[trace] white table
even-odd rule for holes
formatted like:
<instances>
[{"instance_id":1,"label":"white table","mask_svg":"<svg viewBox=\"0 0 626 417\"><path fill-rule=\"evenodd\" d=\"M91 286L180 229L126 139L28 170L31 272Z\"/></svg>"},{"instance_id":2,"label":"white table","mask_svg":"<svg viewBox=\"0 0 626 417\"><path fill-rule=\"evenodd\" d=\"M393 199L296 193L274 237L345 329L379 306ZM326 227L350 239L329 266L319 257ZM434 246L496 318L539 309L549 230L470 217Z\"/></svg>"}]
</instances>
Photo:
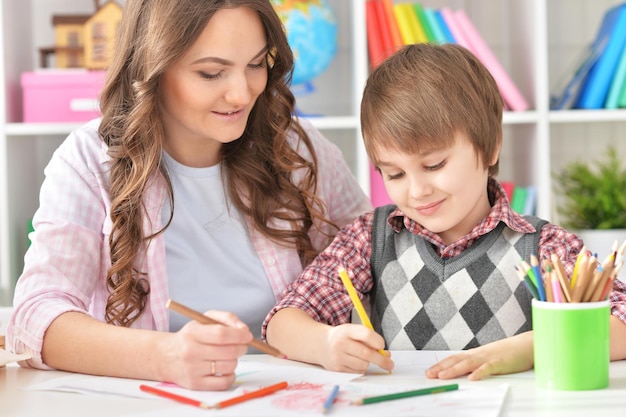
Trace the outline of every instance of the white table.
<instances>
[{"instance_id":1,"label":"white table","mask_svg":"<svg viewBox=\"0 0 626 417\"><path fill-rule=\"evenodd\" d=\"M0 417L78 416L105 417L152 411L163 409L163 400L156 398L152 400L127 398L114 396L101 396L49 391L35 391L22 389L30 385L69 374L61 371L42 371L22 368L10 363L6 368L0 368ZM562 391L550 391L536 388L533 373L529 372L505 376L499 376L476 382L468 382L464 377L451 381L463 384L476 384L487 387L508 383L509 388L501 415L503 417L521 417L536 416L557 417L561 416L576 417L598 417L602 416L617 417L626 414L626 361L611 362L609 388L603 390L570 392ZM252 355L263 362L269 359L265 355ZM359 415L357 406L354 414Z\"/></svg>"}]
</instances>

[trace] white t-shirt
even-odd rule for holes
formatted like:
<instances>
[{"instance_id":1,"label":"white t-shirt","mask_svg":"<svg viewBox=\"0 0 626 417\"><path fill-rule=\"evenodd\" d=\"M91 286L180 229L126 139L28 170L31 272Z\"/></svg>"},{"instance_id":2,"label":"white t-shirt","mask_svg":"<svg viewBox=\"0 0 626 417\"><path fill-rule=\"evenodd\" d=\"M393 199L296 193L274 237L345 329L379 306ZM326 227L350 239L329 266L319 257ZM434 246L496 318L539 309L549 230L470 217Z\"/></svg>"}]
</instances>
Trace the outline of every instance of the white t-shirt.
<instances>
[{"instance_id":1,"label":"white t-shirt","mask_svg":"<svg viewBox=\"0 0 626 417\"><path fill-rule=\"evenodd\" d=\"M208 310L223 310L233 312L248 325L255 337L260 337L262 322L276 301L262 264L249 238L246 222L239 212L231 205L223 187L220 165L204 168L194 168L181 165L164 151L164 162L172 183L174 196L174 210L172 222L165 232L166 257L170 298L201 312ZM190 319L174 312L170 312L170 331L178 331ZM162 212L163 224L167 224L170 214L170 201L166 202Z\"/></svg>"}]
</instances>

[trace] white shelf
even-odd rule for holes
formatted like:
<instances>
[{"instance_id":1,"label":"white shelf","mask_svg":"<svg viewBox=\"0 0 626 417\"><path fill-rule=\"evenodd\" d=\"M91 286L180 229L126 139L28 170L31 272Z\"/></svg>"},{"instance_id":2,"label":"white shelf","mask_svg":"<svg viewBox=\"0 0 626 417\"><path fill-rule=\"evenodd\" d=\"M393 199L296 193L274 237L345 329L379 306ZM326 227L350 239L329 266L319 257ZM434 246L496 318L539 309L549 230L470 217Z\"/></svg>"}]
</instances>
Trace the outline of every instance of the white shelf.
<instances>
[{"instance_id":1,"label":"white shelf","mask_svg":"<svg viewBox=\"0 0 626 417\"><path fill-rule=\"evenodd\" d=\"M605 144L612 143L626 156L626 142L622 138L626 122L626 110L604 111L548 111L550 87L556 83L584 47L593 40L604 12L621 0L422 0L423 7L464 9L530 104L531 110L523 112L504 112L504 141L498 178L538 187L538 216L555 221L551 177L553 172L569 160L601 153ZM37 208L38 189L43 178L43 168L55 148L79 123L20 124L21 93L19 79L21 73L36 68L37 48L49 45L53 37L50 17L55 13L87 13L93 11L93 2L73 0L3 0L0 4L0 79L5 80L0 85L0 305L10 303L12 288L21 271L26 239L25 224ZM368 64L365 19L365 0L328 0L338 19L339 31L338 52L330 68L315 81L316 93L296 99L303 112L325 116L309 118L323 133L340 146L364 190L369 193L369 165L360 134L359 115L361 93L369 70Z\"/></svg>"},{"instance_id":2,"label":"white shelf","mask_svg":"<svg viewBox=\"0 0 626 417\"><path fill-rule=\"evenodd\" d=\"M622 122L626 121L626 110L567 110L565 111L552 111L549 116L550 123L597 123L618 122Z\"/></svg>"},{"instance_id":3,"label":"white shelf","mask_svg":"<svg viewBox=\"0 0 626 417\"><path fill-rule=\"evenodd\" d=\"M16 136L43 136L62 135L66 135L76 128L82 125L84 123L9 123L5 125L5 134L7 137Z\"/></svg>"}]
</instances>

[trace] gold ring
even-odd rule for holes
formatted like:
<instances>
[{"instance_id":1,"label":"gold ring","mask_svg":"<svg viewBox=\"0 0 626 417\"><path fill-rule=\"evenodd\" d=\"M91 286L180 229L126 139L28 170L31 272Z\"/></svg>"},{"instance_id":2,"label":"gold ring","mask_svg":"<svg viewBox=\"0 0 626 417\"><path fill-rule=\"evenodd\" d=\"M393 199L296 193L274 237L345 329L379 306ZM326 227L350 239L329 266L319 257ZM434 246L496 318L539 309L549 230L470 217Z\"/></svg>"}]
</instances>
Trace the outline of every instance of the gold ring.
<instances>
[{"instance_id":1,"label":"gold ring","mask_svg":"<svg viewBox=\"0 0 626 417\"><path fill-rule=\"evenodd\" d=\"M211 375L214 376L216 375L216 361L211 361Z\"/></svg>"}]
</instances>

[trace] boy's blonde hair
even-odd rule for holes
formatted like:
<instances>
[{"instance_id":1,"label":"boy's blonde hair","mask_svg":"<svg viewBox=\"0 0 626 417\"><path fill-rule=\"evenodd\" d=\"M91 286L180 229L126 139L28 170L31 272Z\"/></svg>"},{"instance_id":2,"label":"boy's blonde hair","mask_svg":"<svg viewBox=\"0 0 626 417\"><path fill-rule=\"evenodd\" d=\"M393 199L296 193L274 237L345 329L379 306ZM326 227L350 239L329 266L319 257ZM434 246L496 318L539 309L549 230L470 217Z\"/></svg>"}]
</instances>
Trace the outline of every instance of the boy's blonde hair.
<instances>
[{"instance_id":1,"label":"boy's blonde hair","mask_svg":"<svg viewBox=\"0 0 626 417\"><path fill-rule=\"evenodd\" d=\"M412 153L451 146L457 133L466 134L484 165L488 164L495 152L499 151L502 138L502 118L503 102L496 82L481 62L466 48L453 44L416 44L406 46L385 61L372 72L365 87L361 105L361 124L365 147L372 162L377 165L378 150L383 148ZM498 160L495 164L489 167L489 176L495 176L498 171Z\"/></svg>"}]
</instances>

